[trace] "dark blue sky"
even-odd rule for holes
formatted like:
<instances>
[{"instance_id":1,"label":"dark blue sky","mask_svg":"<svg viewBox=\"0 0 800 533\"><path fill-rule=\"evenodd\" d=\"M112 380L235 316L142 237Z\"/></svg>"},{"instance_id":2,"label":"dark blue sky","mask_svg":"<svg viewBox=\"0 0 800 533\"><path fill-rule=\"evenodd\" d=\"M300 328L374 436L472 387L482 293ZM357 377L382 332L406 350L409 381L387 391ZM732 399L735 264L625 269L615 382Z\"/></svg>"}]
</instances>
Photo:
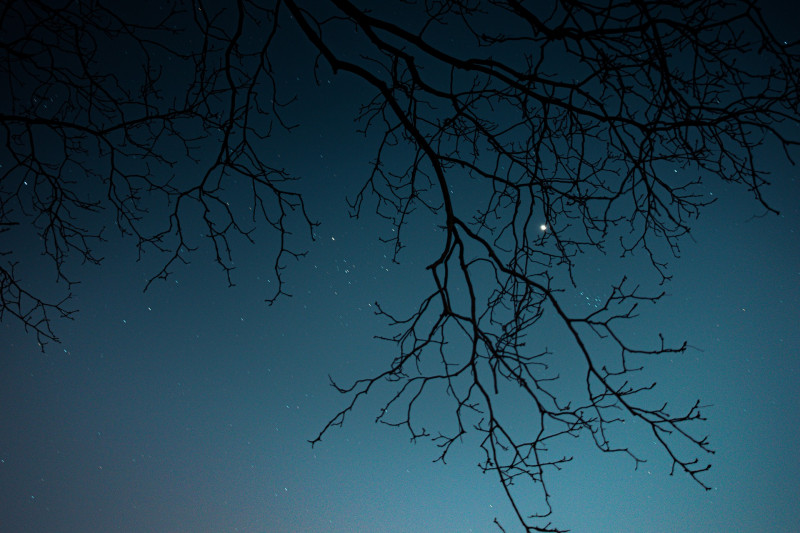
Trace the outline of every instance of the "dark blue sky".
<instances>
[{"instance_id":1,"label":"dark blue sky","mask_svg":"<svg viewBox=\"0 0 800 533\"><path fill-rule=\"evenodd\" d=\"M437 451L428 443L410 445L404 432L372 424L378 403L367 404L312 451L308 443L343 400L327 386L327 373L345 380L376 369L394 352L370 337L384 327L368 306L375 299L401 302L413 279L413 267L385 262L369 225L343 219L342 210L332 210L312 252L288 275L295 296L268 308L261 300L258 265L245 260L235 287L229 290L217 271L198 262L142 295L143 271L124 246L101 267L89 270L74 302L82 310L74 322L58 324L63 343L43 353L13 324L3 324L4 359L0 395L0 517L6 531L485 531L495 515L513 524L495 479L477 473L475 447L460 446L449 465L430 464ZM675 265L668 298L645 315L640 325L683 337L700 349L648 366L664 391L680 401L699 397L711 404L707 428L717 453L707 479L715 489L706 493L682 476L668 477L669 467L641 433L621 434L647 453L648 463L635 472L631 461L601 455L583 441L574 443L576 459L551 480L555 509L573 531L789 531L799 520L795 503L800 476L796 448L800 402L797 395L800 301L798 182L795 169L787 169L769 192L783 216L751 219L751 203L736 193L726 194L698 224L695 238Z\"/></svg>"},{"instance_id":2,"label":"dark blue sky","mask_svg":"<svg viewBox=\"0 0 800 533\"><path fill-rule=\"evenodd\" d=\"M519 527L494 476L480 474L477 436L468 435L445 465L431 462L439 452L428 440L410 445L406 431L372 423L387 393L380 390L312 449L308 443L346 400L328 386L328 374L344 382L380 371L395 354L395 347L372 337L391 333L373 307L376 300L398 310L413 305L431 282L423 267L437 244L436 226L425 219L411 228L401 264L391 263L392 247L378 241L392 226L372 215L350 220L344 200L360 187L371 155L369 142L342 127L355 112L358 95L325 80L314 101L296 110L302 128L278 143L280 156L304 181L310 213L322 222L306 257L288 267L285 280L291 296L268 307L272 235L260 229L254 247L242 242L236 250L235 287L229 288L209 249L201 248L187 265L142 293L155 259L138 262L130 241L112 241L103 248L103 266L72 266L83 282L74 291L75 320L54 323L62 342L43 352L15 322L2 322L0 388L0 531L40 533L97 531L208 532L490 531L495 516L512 532ZM614 435L649 460L636 470L630 458L600 454L587 439L558 441L574 460L549 478L556 523L577 532L710 531L792 531L800 521L796 495L800 492L800 402L797 385L800 375L800 169L778 163L765 198L782 214L754 218L760 211L746 191L711 182L705 192L720 198L698 220L678 259L670 261L673 278L661 303L645 307L629 333L645 339L661 331L669 338L688 340L691 350L648 362L645 376L659 381L659 396L685 406L699 398L707 405L705 429L717 454L704 480L715 488L707 493L684 475L669 476L670 464L643 428L618 426ZM650 279L637 260L619 261L588 255L580 259L577 305L591 306L624 271ZM432 421L447 414L431 411ZM46 275L32 269L25 276Z\"/></svg>"}]
</instances>

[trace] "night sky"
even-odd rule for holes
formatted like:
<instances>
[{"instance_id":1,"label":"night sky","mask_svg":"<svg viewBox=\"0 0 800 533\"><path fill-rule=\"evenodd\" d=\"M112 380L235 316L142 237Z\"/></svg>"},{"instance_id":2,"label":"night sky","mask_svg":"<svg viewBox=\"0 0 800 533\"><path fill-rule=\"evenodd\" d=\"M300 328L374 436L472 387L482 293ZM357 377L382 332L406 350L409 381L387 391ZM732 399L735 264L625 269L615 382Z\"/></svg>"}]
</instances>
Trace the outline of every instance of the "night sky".
<instances>
[{"instance_id":1,"label":"night sky","mask_svg":"<svg viewBox=\"0 0 800 533\"><path fill-rule=\"evenodd\" d=\"M0 324L0 531L36 533L102 531L159 532L341 532L492 531L495 517L511 532L520 528L494 475L482 474L476 465L482 459L475 434L454 449L447 464L431 462L440 452L429 440L410 443L406 431L372 423L388 392L378 390L312 449L309 443L348 400L329 386L329 375L342 384L380 371L396 354L394 346L373 336L393 334L385 319L375 315L375 301L391 309L410 309L432 283L424 268L439 245L436 223L426 218L411 226L399 264L391 262L393 247L378 240L392 233L391 225L366 209L362 219L349 218L346 201L362 185L375 144L357 133L353 121L362 93L358 85L326 75L316 88L307 64L287 66L287 87L301 94L296 131L275 133L275 155L298 176L312 217L321 222L304 258L288 261L284 276L289 297L265 304L275 282L272 270L274 234L261 227L254 233L255 245L236 240L234 287L229 287L208 246L203 246L168 278L143 289L159 261L154 254L139 261L130 239L111 239L101 247L102 265L68 265L81 281L74 289L75 320L53 322L61 342L41 350L33 336L9 319ZM775 154L765 158L776 163L765 198L781 215L765 214L744 189L709 181L703 191L720 199L703 213L670 266L673 278L661 303L644 307L633 328L644 337L660 332L668 338L688 340L690 350L648 362L645 376L658 381L660 395L683 406L701 398L708 421L695 430L711 437L713 467L702 479L714 488L706 492L685 475L670 476L670 462L640 427L616 428L615 436L649 460L636 470L629 457L600 454L587 439L559 441L573 461L549 477L555 523L576 532L725 531L794 531L800 521L800 462L797 451L800 438L800 171ZM650 280L639 261L587 255L581 258L574 306L592 306L624 272ZM31 260L23 278L50 280L46 263ZM23 250L24 240L3 247Z\"/></svg>"}]
</instances>

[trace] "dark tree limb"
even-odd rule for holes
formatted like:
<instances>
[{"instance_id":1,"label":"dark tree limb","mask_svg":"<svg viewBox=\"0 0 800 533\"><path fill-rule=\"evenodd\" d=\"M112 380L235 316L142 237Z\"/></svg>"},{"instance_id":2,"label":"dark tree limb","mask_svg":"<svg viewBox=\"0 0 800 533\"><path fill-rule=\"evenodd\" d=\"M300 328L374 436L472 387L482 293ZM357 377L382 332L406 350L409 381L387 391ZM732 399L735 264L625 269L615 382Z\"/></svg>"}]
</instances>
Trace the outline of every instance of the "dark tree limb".
<instances>
[{"instance_id":1,"label":"dark tree limb","mask_svg":"<svg viewBox=\"0 0 800 533\"><path fill-rule=\"evenodd\" d=\"M357 116L366 138L377 143L369 174L349 202L354 217L370 208L393 226L387 241L397 262L413 236L407 227L421 215L433 218L439 230L425 270L429 276L425 296L406 314L376 307L396 333L385 338L398 352L381 372L335 388L349 398L312 441L317 443L377 387L392 390L375 421L407 430L412 440L432 439L443 463L455 444L478 434L482 470L497 476L520 523L528 531L555 531L548 479L572 458L558 452L561 440L586 435L601 452L626 455L637 467L645 457L611 433L626 420L648 429L673 467L708 489L702 476L713 448L692 424L705 419L699 400L677 409L651 399L655 383L640 377L646 359L686 351L687 343L669 344L660 333L652 345L634 344L623 332L642 304L659 302L664 290L640 288L641 280L623 276L595 309L575 311L568 305L578 288L575 265L588 254L643 255L662 284L670 280L669 262L711 198L705 188L716 180L745 186L763 212L776 212L764 198L769 166L762 160L766 146L779 147L791 162L798 145L800 82L797 46L776 40L755 4L747 0L518 1L382 2L369 8L348 0L317 2L237 0L234 4L183 1L160 16L122 15L97 1L52 4L8 1L0 15L0 65L9 96L0 109L3 166L0 170L0 234L33 229L59 280L70 286L69 259L100 264L96 249L112 230L132 239L141 254L154 251L160 262L150 280L165 279L205 241L231 285L236 241L254 241L256 228L264 225L277 237L271 269L278 283L268 302L286 293L283 274L287 261L305 253L293 232L302 227L313 238L314 225L290 172L268 157L272 129L292 130L291 95L279 94L282 73L275 66L282 36L305 40L317 52L308 68L327 69L373 92ZM57 340L50 326L53 316L71 317L64 300L51 301L24 285L15 267L16 244L0 243L9 261L0 268L0 317L20 321L43 341ZM431 397L447 402L453 414L450 427L425 429L421 412ZM573 351L554 355L535 333L556 323ZM531 425L524 432L516 428L503 397L513 392ZM518 495L534 487L542 505L529 508ZM111 44L128 58L121 67L107 56Z\"/></svg>"}]
</instances>

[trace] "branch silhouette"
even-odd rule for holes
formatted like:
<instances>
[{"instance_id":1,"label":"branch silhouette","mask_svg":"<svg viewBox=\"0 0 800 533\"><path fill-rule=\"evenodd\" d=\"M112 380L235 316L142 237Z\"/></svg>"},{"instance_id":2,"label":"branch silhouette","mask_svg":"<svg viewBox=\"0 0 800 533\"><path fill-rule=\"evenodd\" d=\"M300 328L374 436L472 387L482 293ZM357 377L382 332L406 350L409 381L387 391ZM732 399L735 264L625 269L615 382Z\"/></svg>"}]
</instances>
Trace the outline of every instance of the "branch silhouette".
<instances>
[{"instance_id":1,"label":"branch silhouette","mask_svg":"<svg viewBox=\"0 0 800 533\"><path fill-rule=\"evenodd\" d=\"M32 230L67 292L54 302L23 284L10 244L0 250L9 261L0 270L0 319L17 320L35 332L41 345L56 340L52 317L72 317L68 260L101 263L94 250L110 231L132 239L140 254L154 251L161 262L144 288L189 260L200 241L186 229L199 225L231 285L235 244L263 224L277 236L271 269L278 283L268 302L287 294L283 278L288 259L302 257L316 227L290 172L270 157L272 129L293 130L292 96L280 93L283 73L275 60L286 51L284 40L301 39L315 51L308 64L317 76L325 69L373 92L357 114L362 133L377 142L368 176L349 201L352 216L378 216L390 221L393 260L402 261L411 221L432 216L440 230L426 267L427 292L412 309L396 313L377 303L375 307L397 333L384 339L396 345L396 356L379 372L346 385L330 382L349 399L311 442L317 444L379 386L393 391L375 419L436 443L441 462L467 434L479 434L483 471L496 475L525 531L564 531L553 524L549 476L572 458L558 452L561 440L586 434L602 452L628 455L636 466L645 461L631 446L612 442L610 427L628 420L647 428L673 465L704 488L712 447L694 424L705 419L700 400L680 409L650 400L654 382L641 382L642 359L686 351L686 342L670 344L659 333L651 345L633 343L623 332L642 304L661 300L663 288L645 289L627 272L595 309L571 311L568 302L578 288L574 267L589 254L645 255L662 285L670 279L669 262L711 198L704 188L715 179L745 187L763 212L775 212L763 196L768 174L766 147L779 147L790 161L796 148L800 102L797 46L777 41L753 2L704 0L596 2L589 0L516 1L386 2L369 9L347 0L316 2L238 0L234 3L180 2L160 15L121 14L98 1L74 3L9 2L2 15L2 77L9 94L0 108L3 165L0 180L0 231ZM536 330L558 323L579 356L580 375L536 340ZM452 427L429 430L416 421L430 394L452 411ZM522 395L531 426L523 432L507 416L503 397L509 391ZM519 491L538 490L540 505L531 507ZM564 381L578 377L581 388L564 387Z\"/></svg>"}]
</instances>

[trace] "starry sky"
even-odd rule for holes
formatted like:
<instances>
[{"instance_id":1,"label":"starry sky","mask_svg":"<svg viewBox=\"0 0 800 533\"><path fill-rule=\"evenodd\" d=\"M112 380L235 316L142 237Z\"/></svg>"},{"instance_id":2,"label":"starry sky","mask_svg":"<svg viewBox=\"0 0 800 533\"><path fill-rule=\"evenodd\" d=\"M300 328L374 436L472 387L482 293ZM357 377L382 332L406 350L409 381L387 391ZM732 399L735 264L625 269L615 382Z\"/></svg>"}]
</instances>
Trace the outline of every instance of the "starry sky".
<instances>
[{"instance_id":1,"label":"starry sky","mask_svg":"<svg viewBox=\"0 0 800 533\"><path fill-rule=\"evenodd\" d=\"M405 431L374 424L382 392L358 407L345 423L312 448L309 443L346 401L329 386L329 375L345 383L381 370L395 354L394 347L373 337L392 333L373 306L376 301L394 308L412 307L428 278L424 270L436 225L420 223L399 265L391 261L393 248L379 240L392 226L375 216L350 219L346 204L368 173L369 143L350 126L362 93L333 79L325 79L295 115L301 127L276 141L276 155L300 175L309 210L321 224L305 258L289 264L284 278L291 297L266 305L274 279L269 267L272 233L258 230L253 244L239 243L231 288L207 247L200 247L188 264L143 292L157 258L139 261L130 240L111 240L102 247L103 265L77 265L82 283L74 289L75 320L54 323L61 341L42 352L32 336L10 320L0 326L0 530L12 532L338 532L491 531L495 517L511 532L519 527L495 477L481 474L476 465L482 458L473 438L456 447L446 465L431 462L439 453L428 440L411 444ZM776 157L767 200L781 215L763 215L746 190L711 182L705 192L719 199L702 214L670 267L673 278L661 303L645 308L635 325L643 336L655 332L689 341L689 351L650 362L646 370L666 396L689 404L697 397L710 406L703 428L716 452L705 479L714 489L707 492L683 475L669 476L670 465L648 435L634 427L618 433L649 460L637 469L629 458L601 454L586 440L560 441L573 460L549 479L556 523L577 532L714 531L791 531L799 522L800 367L800 170ZM601 272L639 269L641 265L587 256L576 305L592 306L609 288ZM299 65L292 81L301 93L313 85L310 72ZM25 277L50 275L31 266Z\"/></svg>"}]
</instances>

